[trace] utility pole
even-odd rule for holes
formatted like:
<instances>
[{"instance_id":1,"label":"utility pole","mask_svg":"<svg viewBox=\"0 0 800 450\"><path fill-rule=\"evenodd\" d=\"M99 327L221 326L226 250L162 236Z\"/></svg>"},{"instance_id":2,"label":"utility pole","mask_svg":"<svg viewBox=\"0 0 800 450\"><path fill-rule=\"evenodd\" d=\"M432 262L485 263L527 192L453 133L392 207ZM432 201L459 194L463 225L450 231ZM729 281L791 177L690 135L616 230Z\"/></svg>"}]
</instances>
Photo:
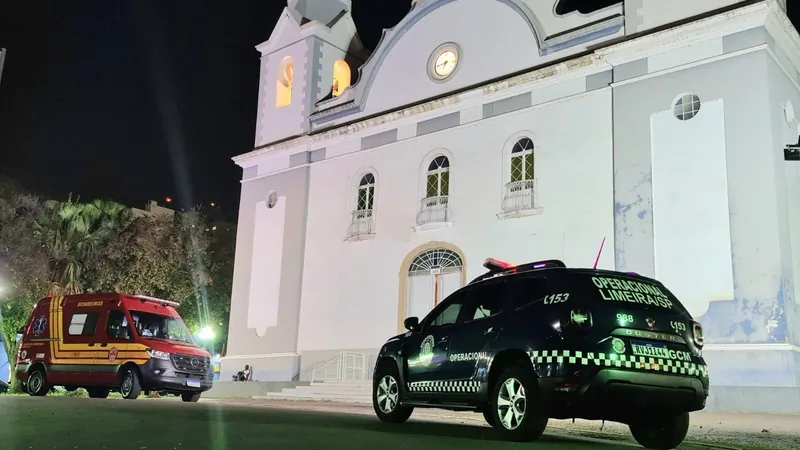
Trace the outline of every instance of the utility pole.
<instances>
[{"instance_id":1,"label":"utility pole","mask_svg":"<svg viewBox=\"0 0 800 450\"><path fill-rule=\"evenodd\" d=\"M7 52L5 48L0 48L0 83L2 79L2 78L4 62L5 62L6 52Z\"/></svg>"}]
</instances>

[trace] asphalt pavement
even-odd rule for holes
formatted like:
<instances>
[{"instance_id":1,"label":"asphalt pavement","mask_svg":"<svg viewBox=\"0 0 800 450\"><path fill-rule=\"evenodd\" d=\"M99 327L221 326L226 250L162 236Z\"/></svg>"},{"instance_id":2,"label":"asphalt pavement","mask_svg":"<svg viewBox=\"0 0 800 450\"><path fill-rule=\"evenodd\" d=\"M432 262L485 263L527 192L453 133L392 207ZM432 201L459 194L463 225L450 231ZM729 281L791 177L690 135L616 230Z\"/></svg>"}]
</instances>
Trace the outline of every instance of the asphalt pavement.
<instances>
[{"instance_id":1,"label":"asphalt pavement","mask_svg":"<svg viewBox=\"0 0 800 450\"><path fill-rule=\"evenodd\" d=\"M135 400L50 397L0 396L0 450L52 449L177 450L185 449L242 450L246 449L273 450L346 450L400 450L455 450L513 448L533 448L537 450L605 450L630 449L632 444L609 442L547 434L534 444L518 444L499 440L491 428L475 424L459 424L413 419L402 425L385 424L370 415L231 405L208 402L190 404L162 399L142 399Z\"/></svg>"}]
</instances>

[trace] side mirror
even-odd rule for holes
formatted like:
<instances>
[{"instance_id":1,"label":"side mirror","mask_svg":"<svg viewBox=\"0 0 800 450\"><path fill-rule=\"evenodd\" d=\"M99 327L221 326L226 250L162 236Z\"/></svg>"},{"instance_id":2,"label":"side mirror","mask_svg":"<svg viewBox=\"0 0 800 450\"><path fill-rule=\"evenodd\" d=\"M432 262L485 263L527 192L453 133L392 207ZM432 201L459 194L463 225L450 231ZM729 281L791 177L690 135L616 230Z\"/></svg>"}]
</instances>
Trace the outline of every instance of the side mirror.
<instances>
[{"instance_id":1,"label":"side mirror","mask_svg":"<svg viewBox=\"0 0 800 450\"><path fill-rule=\"evenodd\" d=\"M416 317L409 317L404 320L404 328L405 328L410 331L414 331L418 328L419 324L419 319Z\"/></svg>"}]
</instances>

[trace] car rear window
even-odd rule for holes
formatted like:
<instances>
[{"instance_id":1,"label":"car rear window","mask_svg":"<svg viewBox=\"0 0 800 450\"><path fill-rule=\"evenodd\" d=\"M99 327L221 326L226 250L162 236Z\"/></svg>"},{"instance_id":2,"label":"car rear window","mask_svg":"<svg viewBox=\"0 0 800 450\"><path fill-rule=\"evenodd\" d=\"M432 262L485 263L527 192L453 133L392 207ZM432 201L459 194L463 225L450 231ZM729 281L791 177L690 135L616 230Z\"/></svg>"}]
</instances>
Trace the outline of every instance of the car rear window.
<instances>
[{"instance_id":1,"label":"car rear window","mask_svg":"<svg viewBox=\"0 0 800 450\"><path fill-rule=\"evenodd\" d=\"M627 305L639 305L647 307L654 307L683 312L685 309L678 299L664 286L660 283L652 280L610 272L591 271L574 274L579 279L575 285L579 285L584 296L604 301L625 303Z\"/></svg>"}]
</instances>

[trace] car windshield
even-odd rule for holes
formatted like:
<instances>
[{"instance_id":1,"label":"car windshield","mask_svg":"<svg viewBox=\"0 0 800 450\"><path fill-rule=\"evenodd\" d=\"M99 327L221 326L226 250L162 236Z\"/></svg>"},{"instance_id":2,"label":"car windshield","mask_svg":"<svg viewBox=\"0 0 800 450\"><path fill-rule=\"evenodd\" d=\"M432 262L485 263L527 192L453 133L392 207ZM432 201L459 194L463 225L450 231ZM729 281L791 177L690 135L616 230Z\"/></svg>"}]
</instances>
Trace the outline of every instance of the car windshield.
<instances>
[{"instance_id":1,"label":"car windshield","mask_svg":"<svg viewBox=\"0 0 800 450\"><path fill-rule=\"evenodd\" d=\"M190 332L181 318L138 311L131 311L131 315L138 334L144 338L169 340L187 343L194 345L196 344Z\"/></svg>"}]
</instances>

